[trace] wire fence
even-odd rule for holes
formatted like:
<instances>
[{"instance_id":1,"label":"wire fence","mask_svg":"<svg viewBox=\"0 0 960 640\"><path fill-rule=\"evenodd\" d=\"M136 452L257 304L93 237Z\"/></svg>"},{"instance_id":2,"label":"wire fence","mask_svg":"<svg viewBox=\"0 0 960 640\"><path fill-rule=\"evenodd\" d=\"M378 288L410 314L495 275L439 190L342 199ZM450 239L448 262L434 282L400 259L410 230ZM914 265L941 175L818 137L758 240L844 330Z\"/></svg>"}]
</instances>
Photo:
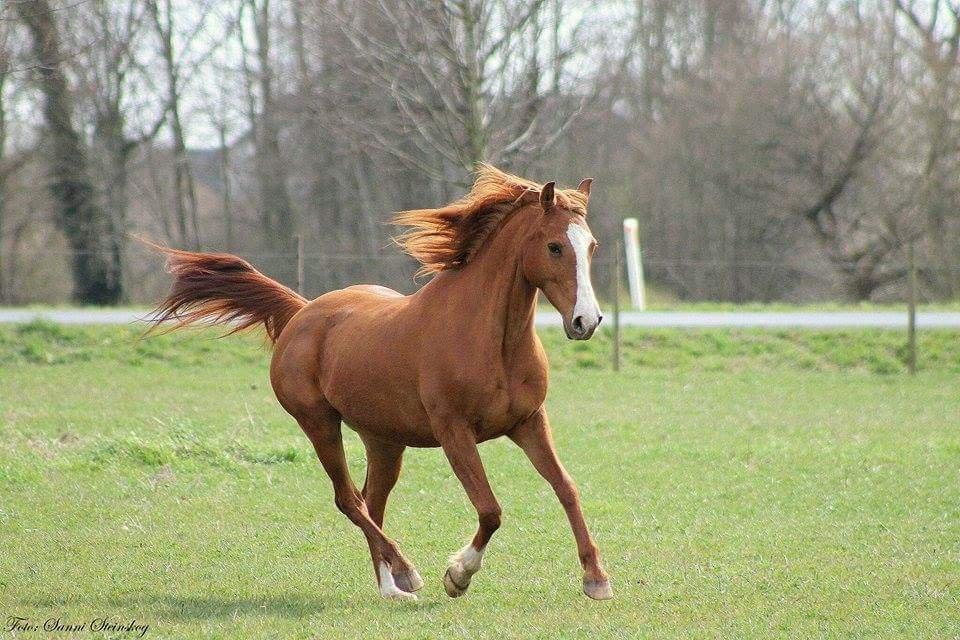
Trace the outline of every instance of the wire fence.
<instances>
[{"instance_id":1,"label":"wire fence","mask_svg":"<svg viewBox=\"0 0 960 640\"><path fill-rule=\"evenodd\" d=\"M387 285L403 293L412 293L428 279L415 277L419 265L410 257L391 249L367 255L361 253L307 250L299 240L294 251L261 251L236 253L265 274L312 298L329 291L360 283ZM683 287L695 288L709 281L715 290L730 292L742 285L756 291L760 282L774 283L770 294L783 291L784 280L792 281L795 295L802 295L805 288L822 293L836 283L832 273L827 269L772 260L754 259L731 261L708 259L676 259L648 256L642 259L643 268L659 285L668 287L682 297ZM32 251L9 252L0 256L0 303L69 302L72 283L71 262L78 257L97 254L115 258L110 252L81 252L45 248ZM170 278L163 270L163 255L143 245L132 244L123 251L120 262L126 303L153 304L169 290ZM612 351L614 368L619 369L620 347L620 310L628 307L625 266L622 262L622 246L597 256L593 262L593 283L603 306L614 312L610 322L616 327ZM908 251L908 263L896 295L907 318L905 361L911 373L916 370L916 307L919 289L912 247ZM960 269L943 268L939 274L960 281ZM18 264L19 270L11 273L10 265Z\"/></svg>"},{"instance_id":2,"label":"wire fence","mask_svg":"<svg viewBox=\"0 0 960 640\"><path fill-rule=\"evenodd\" d=\"M333 290L356 284L380 284L410 294L428 279L415 276L419 265L410 257L397 252L367 255L353 253L307 250L302 253L260 251L235 253L267 275L311 298ZM752 296L737 294L738 287L761 293L760 298L767 300L778 299L779 282L803 282L809 290L825 290L832 286L828 274L772 261L743 261L734 266L717 260L670 260L654 258L643 259L644 268L655 283L679 299L698 299L697 291L717 291L716 299L745 298ZM0 301L7 304L68 303L70 298L71 263L77 256L92 255L98 252L74 252L62 250L44 250L37 252L9 252L0 255L0 263L6 262L7 267L0 269L0 286L5 295ZM149 303L166 290L169 280L163 273L161 255L143 248L128 248L122 257L125 301L129 303ZM613 255L597 255L592 266L594 285L601 299L608 298L612 289L614 270ZM16 269L8 267L14 262L19 263Z\"/></svg>"},{"instance_id":3,"label":"wire fence","mask_svg":"<svg viewBox=\"0 0 960 640\"><path fill-rule=\"evenodd\" d=\"M785 260L750 259L672 258L646 254L642 259L642 266L661 306L671 301L784 302L842 302L849 299L835 272L827 264L793 264ZM235 252L265 274L311 298L333 290L356 284L379 284L410 294L429 279L415 276L419 265L394 247L385 247L378 253L323 251L307 248L300 251L239 251ZM76 257L98 254L110 258L109 252L76 252L65 249L40 248L0 253L0 304L67 303L71 302L72 262ZM169 289L169 277L163 272L163 255L145 246L131 242L121 256L124 302L130 304L152 304ZM609 302L613 296L617 272L613 248L606 247L594 258L592 270L594 285L600 300ZM892 280L881 301L907 303L909 283L904 269L902 277ZM957 282L960 292L960 268L925 268L913 293L921 300L925 299L922 276L935 273ZM619 275L626 295L625 274L622 266Z\"/></svg>"}]
</instances>

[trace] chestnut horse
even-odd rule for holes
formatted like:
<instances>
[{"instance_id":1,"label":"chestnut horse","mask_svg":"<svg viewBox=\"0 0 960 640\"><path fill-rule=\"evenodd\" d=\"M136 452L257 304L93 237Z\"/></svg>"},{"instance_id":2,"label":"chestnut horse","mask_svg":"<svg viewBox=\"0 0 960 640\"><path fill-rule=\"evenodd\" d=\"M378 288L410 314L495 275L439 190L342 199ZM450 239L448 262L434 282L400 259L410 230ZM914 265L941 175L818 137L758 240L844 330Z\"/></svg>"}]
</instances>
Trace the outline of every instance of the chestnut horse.
<instances>
[{"instance_id":1,"label":"chestnut horse","mask_svg":"<svg viewBox=\"0 0 960 640\"><path fill-rule=\"evenodd\" d=\"M336 506L364 533L382 597L412 600L424 581L383 529L386 501L399 476L404 447L441 447L477 512L480 525L471 542L451 556L442 582L451 598L464 594L480 566L487 544L501 522L501 509L489 484L478 451L478 443L505 435L514 441L553 488L568 517L584 571L583 592L592 599L612 598L611 586L583 517L576 487L557 457L544 404L548 382L547 358L533 326L538 288L561 313L568 339L589 340L602 319L589 274L596 243L585 221L591 180L584 180L576 190L558 190L552 181L542 186L483 164L469 195L442 208L401 212L394 221L412 229L397 240L434 278L409 297L377 285L359 285L329 292L312 301L269 279L239 257L164 249L175 283L154 317L157 323L229 322L238 330L262 323L275 348L269 375L278 401L299 423L332 481ZM358 433L366 448L367 468L364 487L358 491L348 471L341 436L342 421Z\"/></svg>"}]
</instances>

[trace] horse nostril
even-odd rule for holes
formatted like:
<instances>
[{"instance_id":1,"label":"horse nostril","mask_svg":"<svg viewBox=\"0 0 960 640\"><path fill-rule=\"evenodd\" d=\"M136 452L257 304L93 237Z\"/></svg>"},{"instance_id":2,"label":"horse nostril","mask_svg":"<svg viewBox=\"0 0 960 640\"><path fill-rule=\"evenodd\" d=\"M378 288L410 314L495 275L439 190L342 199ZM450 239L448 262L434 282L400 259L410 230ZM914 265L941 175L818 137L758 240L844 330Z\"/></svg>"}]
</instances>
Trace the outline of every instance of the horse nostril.
<instances>
[{"instance_id":1,"label":"horse nostril","mask_svg":"<svg viewBox=\"0 0 960 640\"><path fill-rule=\"evenodd\" d=\"M573 327L578 334L582 334L584 331L582 316L578 316L573 319L572 324Z\"/></svg>"},{"instance_id":2,"label":"horse nostril","mask_svg":"<svg viewBox=\"0 0 960 640\"><path fill-rule=\"evenodd\" d=\"M602 315L598 315L597 323L598 325L602 322L603 318L603 316Z\"/></svg>"}]
</instances>

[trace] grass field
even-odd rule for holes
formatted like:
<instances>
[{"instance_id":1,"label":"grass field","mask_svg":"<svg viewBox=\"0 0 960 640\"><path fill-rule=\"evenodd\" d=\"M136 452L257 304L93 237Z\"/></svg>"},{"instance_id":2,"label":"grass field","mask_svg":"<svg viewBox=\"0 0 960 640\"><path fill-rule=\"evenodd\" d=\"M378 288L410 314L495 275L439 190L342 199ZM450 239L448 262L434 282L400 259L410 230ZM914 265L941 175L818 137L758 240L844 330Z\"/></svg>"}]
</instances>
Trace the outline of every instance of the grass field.
<instances>
[{"instance_id":1,"label":"grass field","mask_svg":"<svg viewBox=\"0 0 960 640\"><path fill-rule=\"evenodd\" d=\"M414 605L379 600L362 535L334 508L330 485L297 427L276 404L266 378L267 353L256 336L214 340L211 333L163 336L139 342L131 328L64 328L38 323L0 329L0 615L77 624L105 617L116 623L146 622L148 638L219 637L345 638L770 637L960 637L960 334L947 332L921 333L921 373L911 378L902 372L902 335L893 332L629 331L623 372L607 370L607 336L577 345L545 333L553 368L549 406L560 453L579 484L586 513L611 575L618 598L598 604L580 595L580 572L570 530L552 493L509 442L487 443L480 448L505 518L466 597L448 600L440 581L447 555L463 544L474 531L476 517L438 450L410 450L387 512L387 528L428 582ZM362 447L348 431L346 448L356 478L363 478ZM40 630L17 637L48 637ZM80 632L75 637L112 637Z\"/></svg>"}]
</instances>

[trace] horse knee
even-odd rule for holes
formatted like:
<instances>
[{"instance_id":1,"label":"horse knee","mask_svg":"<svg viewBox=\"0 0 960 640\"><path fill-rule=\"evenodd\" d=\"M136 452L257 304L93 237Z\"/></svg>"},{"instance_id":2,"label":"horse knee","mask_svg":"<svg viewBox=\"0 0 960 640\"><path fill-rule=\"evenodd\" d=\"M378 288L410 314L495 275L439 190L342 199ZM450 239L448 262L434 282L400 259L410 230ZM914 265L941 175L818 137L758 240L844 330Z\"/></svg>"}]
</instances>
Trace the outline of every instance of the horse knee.
<instances>
[{"instance_id":1,"label":"horse knee","mask_svg":"<svg viewBox=\"0 0 960 640\"><path fill-rule=\"evenodd\" d=\"M496 507L482 511L479 515L479 523L481 528L490 534L494 532L500 527L502 511L500 507L496 505Z\"/></svg>"}]
</instances>

